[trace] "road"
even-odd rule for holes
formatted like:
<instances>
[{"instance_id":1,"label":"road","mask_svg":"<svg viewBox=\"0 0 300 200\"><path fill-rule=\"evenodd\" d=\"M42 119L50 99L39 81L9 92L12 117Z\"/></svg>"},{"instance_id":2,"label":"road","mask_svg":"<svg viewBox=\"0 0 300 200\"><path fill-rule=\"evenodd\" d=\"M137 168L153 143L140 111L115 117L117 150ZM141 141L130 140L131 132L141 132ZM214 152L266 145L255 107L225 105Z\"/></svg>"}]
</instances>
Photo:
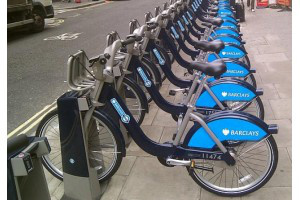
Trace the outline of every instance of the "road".
<instances>
[{"instance_id":1,"label":"road","mask_svg":"<svg viewBox=\"0 0 300 200\"><path fill-rule=\"evenodd\" d=\"M75 10L65 10L55 16L56 23L49 22L43 32L35 34L25 32L11 33L8 34L8 92L7 96L8 104L8 134L46 106L52 103L63 93L68 89L66 82L67 73L66 64L69 55L77 52L77 50L82 49L91 57L104 51L106 35L115 29L123 39L129 31L128 24L130 20L136 18L142 23L144 22L144 13L148 11L154 11L154 6L161 6L166 0L146 1L148 0L131 0L129 1L117 1ZM78 38L73 40L44 40L47 38L61 35L67 33L79 33Z\"/></svg>"}]
</instances>

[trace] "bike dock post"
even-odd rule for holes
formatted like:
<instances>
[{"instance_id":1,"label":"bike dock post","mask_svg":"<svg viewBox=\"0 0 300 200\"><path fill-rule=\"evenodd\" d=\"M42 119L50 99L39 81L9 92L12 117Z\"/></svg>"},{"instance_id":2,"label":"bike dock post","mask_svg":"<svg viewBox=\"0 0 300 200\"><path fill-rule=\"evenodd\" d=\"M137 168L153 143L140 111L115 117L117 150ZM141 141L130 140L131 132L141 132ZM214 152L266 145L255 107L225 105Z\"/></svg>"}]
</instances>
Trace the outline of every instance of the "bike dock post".
<instances>
[{"instance_id":1,"label":"bike dock post","mask_svg":"<svg viewBox=\"0 0 300 200\"><path fill-rule=\"evenodd\" d=\"M67 92L57 100L59 123L61 145L62 165L64 180L64 194L61 200L99 200L101 196L100 185L97 176L96 170L89 165L87 146L88 143L85 131L83 127L83 120L82 111L88 109L88 103L86 98L78 98L78 93L74 92Z\"/></svg>"},{"instance_id":2,"label":"bike dock post","mask_svg":"<svg viewBox=\"0 0 300 200\"><path fill-rule=\"evenodd\" d=\"M41 157L47 155L51 151L47 138L43 137L30 137L22 134L12 139L8 140L8 147L7 178L7 182L8 200L49 200L51 199L48 187L41 160Z\"/></svg>"}]
</instances>

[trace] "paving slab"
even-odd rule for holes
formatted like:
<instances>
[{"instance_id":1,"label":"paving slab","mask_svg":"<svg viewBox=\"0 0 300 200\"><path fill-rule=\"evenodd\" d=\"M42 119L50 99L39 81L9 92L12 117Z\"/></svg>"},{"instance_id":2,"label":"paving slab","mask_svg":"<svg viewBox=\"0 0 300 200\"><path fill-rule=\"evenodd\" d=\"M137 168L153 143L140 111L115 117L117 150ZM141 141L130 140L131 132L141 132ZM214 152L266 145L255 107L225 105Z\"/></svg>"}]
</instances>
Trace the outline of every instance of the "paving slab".
<instances>
[{"instance_id":1,"label":"paving slab","mask_svg":"<svg viewBox=\"0 0 300 200\"><path fill-rule=\"evenodd\" d=\"M290 146L291 147L287 147L287 151L289 155L289 157L292 163L292 147Z\"/></svg>"},{"instance_id":2,"label":"paving slab","mask_svg":"<svg viewBox=\"0 0 300 200\"><path fill-rule=\"evenodd\" d=\"M279 128L279 130L278 134L275 134L274 137L279 148L280 147L291 147L292 145L292 124L290 120L288 119L280 119L278 120L266 120L264 121L268 124L277 124Z\"/></svg>"},{"instance_id":3,"label":"paving slab","mask_svg":"<svg viewBox=\"0 0 300 200\"><path fill-rule=\"evenodd\" d=\"M242 197L242 200L281 200L288 200L292 199L292 188L290 187L273 187L269 188L262 188L254 193L252 193L246 196Z\"/></svg>"},{"instance_id":4,"label":"paving slab","mask_svg":"<svg viewBox=\"0 0 300 200\"><path fill-rule=\"evenodd\" d=\"M145 125L150 125L152 124L155 117L159 109L157 105L155 104L149 104L149 113L146 114L142 124Z\"/></svg>"},{"instance_id":5,"label":"paving slab","mask_svg":"<svg viewBox=\"0 0 300 200\"><path fill-rule=\"evenodd\" d=\"M264 63L266 67L266 69L270 72L274 72L278 73L285 72L290 72L291 74L292 70L292 62L289 60L285 61L275 62L268 62Z\"/></svg>"},{"instance_id":6,"label":"paving slab","mask_svg":"<svg viewBox=\"0 0 300 200\"><path fill-rule=\"evenodd\" d=\"M292 185L292 164L291 162L288 154L286 148L278 148L279 157L278 160L278 164L276 170L274 174L267 184L263 187L265 188L274 187L291 187Z\"/></svg>"},{"instance_id":7,"label":"paving slab","mask_svg":"<svg viewBox=\"0 0 300 200\"><path fill-rule=\"evenodd\" d=\"M285 99L291 99L292 97L292 86L288 84L275 84L276 89L278 94L280 98Z\"/></svg>"},{"instance_id":8,"label":"paving slab","mask_svg":"<svg viewBox=\"0 0 300 200\"><path fill-rule=\"evenodd\" d=\"M254 55L254 58L255 62L277 62L289 60L285 54L283 53L271 53L269 54L264 54Z\"/></svg>"},{"instance_id":9,"label":"paving slab","mask_svg":"<svg viewBox=\"0 0 300 200\"><path fill-rule=\"evenodd\" d=\"M275 84L271 83L264 83L259 85L262 89L263 87L263 92L264 92L262 96L260 97L263 99L279 99L279 95L275 86Z\"/></svg>"},{"instance_id":10,"label":"paving slab","mask_svg":"<svg viewBox=\"0 0 300 200\"><path fill-rule=\"evenodd\" d=\"M119 198L121 200L175 200L184 200L189 199L194 200L199 199L200 191L199 186L195 184L188 174L187 169L180 167L174 167L170 168L162 166L157 160L156 158L146 157L138 157L131 173L126 182Z\"/></svg>"},{"instance_id":11,"label":"paving slab","mask_svg":"<svg viewBox=\"0 0 300 200\"><path fill-rule=\"evenodd\" d=\"M134 156L127 156L123 158L122 162L120 167L116 173L116 175L127 176L128 176L133 166L136 159L136 157Z\"/></svg>"},{"instance_id":12,"label":"paving slab","mask_svg":"<svg viewBox=\"0 0 300 200\"><path fill-rule=\"evenodd\" d=\"M287 84L291 85L292 83L291 76L291 72L285 71L283 71L279 73L277 72L259 72L261 78L263 83L274 83L283 84Z\"/></svg>"},{"instance_id":13,"label":"paving slab","mask_svg":"<svg viewBox=\"0 0 300 200\"><path fill-rule=\"evenodd\" d=\"M241 200L241 197L225 197L219 196L205 190L206 189L201 188L201 195L200 200Z\"/></svg>"},{"instance_id":14,"label":"paving slab","mask_svg":"<svg viewBox=\"0 0 300 200\"><path fill-rule=\"evenodd\" d=\"M101 198L101 200L117 200L126 181L127 176L115 175L110 179L110 180L105 192Z\"/></svg>"},{"instance_id":15,"label":"paving slab","mask_svg":"<svg viewBox=\"0 0 300 200\"><path fill-rule=\"evenodd\" d=\"M265 116L265 120L268 120L275 119L275 116L271 106L269 100L262 100L264 106Z\"/></svg>"},{"instance_id":16,"label":"paving slab","mask_svg":"<svg viewBox=\"0 0 300 200\"><path fill-rule=\"evenodd\" d=\"M280 53L285 53L286 51L287 50L283 47L274 45L261 45L257 46L257 47L259 54L265 54ZM248 53L248 48L247 51Z\"/></svg>"},{"instance_id":17,"label":"paving slab","mask_svg":"<svg viewBox=\"0 0 300 200\"><path fill-rule=\"evenodd\" d=\"M177 126L177 124L171 116L171 114L167 113L164 111L159 109L154 119L153 124L153 125L158 126L175 127Z\"/></svg>"},{"instance_id":18,"label":"paving slab","mask_svg":"<svg viewBox=\"0 0 300 200\"><path fill-rule=\"evenodd\" d=\"M290 99L279 99L275 100L269 100L271 106L274 113L275 118L278 119L291 119L292 117L292 100Z\"/></svg>"},{"instance_id":19,"label":"paving slab","mask_svg":"<svg viewBox=\"0 0 300 200\"><path fill-rule=\"evenodd\" d=\"M57 198L57 199L61 199L64 193L64 184L62 181L61 183L56 189L53 193L53 196Z\"/></svg>"},{"instance_id":20,"label":"paving slab","mask_svg":"<svg viewBox=\"0 0 300 200\"><path fill-rule=\"evenodd\" d=\"M259 36L257 37L245 38L246 42L247 45L252 47L256 47L258 45L268 45L268 43L264 37L259 37Z\"/></svg>"},{"instance_id":21,"label":"paving slab","mask_svg":"<svg viewBox=\"0 0 300 200\"><path fill-rule=\"evenodd\" d=\"M48 181L48 186L50 195L52 195L55 191L56 190L60 187L62 187L62 181L59 180L55 178L53 178L49 183Z\"/></svg>"},{"instance_id":22,"label":"paving slab","mask_svg":"<svg viewBox=\"0 0 300 200\"><path fill-rule=\"evenodd\" d=\"M267 34L263 37L269 42L271 42L275 41L276 42L281 40L281 38L276 34L269 34L271 33Z\"/></svg>"}]
</instances>

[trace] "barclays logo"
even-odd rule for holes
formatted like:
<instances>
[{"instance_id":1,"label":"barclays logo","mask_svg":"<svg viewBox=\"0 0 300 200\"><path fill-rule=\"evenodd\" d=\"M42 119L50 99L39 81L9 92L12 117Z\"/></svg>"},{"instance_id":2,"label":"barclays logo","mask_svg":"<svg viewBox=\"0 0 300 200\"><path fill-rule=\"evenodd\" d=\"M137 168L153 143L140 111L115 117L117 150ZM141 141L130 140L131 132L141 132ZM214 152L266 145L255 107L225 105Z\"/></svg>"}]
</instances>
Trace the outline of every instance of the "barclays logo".
<instances>
[{"instance_id":1,"label":"barclays logo","mask_svg":"<svg viewBox=\"0 0 300 200\"><path fill-rule=\"evenodd\" d=\"M221 93L223 97L226 97L228 93L227 92L223 92Z\"/></svg>"},{"instance_id":2,"label":"barclays logo","mask_svg":"<svg viewBox=\"0 0 300 200\"><path fill-rule=\"evenodd\" d=\"M229 73L236 74L244 74L244 71L242 70L228 70L225 72Z\"/></svg>"},{"instance_id":3,"label":"barclays logo","mask_svg":"<svg viewBox=\"0 0 300 200\"><path fill-rule=\"evenodd\" d=\"M234 135L243 136L259 136L259 131L248 131L244 130L246 131L240 130L230 130L226 128L222 130L223 135L227 136L227 135L231 134L230 135L236 136Z\"/></svg>"},{"instance_id":4,"label":"barclays logo","mask_svg":"<svg viewBox=\"0 0 300 200\"><path fill-rule=\"evenodd\" d=\"M232 93L224 91L220 94L224 97L242 97L246 98L250 97L250 94L248 93Z\"/></svg>"},{"instance_id":5,"label":"barclays logo","mask_svg":"<svg viewBox=\"0 0 300 200\"><path fill-rule=\"evenodd\" d=\"M227 52L223 51L222 54L223 55L237 56L241 55L241 53L239 52Z\"/></svg>"},{"instance_id":6,"label":"barclays logo","mask_svg":"<svg viewBox=\"0 0 300 200\"><path fill-rule=\"evenodd\" d=\"M222 132L226 137L228 135L230 131L228 131L230 130L226 128L222 130Z\"/></svg>"}]
</instances>

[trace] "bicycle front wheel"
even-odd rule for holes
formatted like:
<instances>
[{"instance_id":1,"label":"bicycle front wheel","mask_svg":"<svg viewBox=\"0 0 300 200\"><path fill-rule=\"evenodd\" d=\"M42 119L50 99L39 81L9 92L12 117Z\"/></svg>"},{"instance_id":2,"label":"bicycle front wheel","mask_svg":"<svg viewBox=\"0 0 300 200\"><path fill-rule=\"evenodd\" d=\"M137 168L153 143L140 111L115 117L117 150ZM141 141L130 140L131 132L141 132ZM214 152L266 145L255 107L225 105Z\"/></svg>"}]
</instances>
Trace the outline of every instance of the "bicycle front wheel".
<instances>
[{"instance_id":1,"label":"bicycle front wheel","mask_svg":"<svg viewBox=\"0 0 300 200\"><path fill-rule=\"evenodd\" d=\"M227 101L225 103L227 108L228 108L231 110L238 111L242 111L253 115L261 119L262 120L264 120L264 115L265 115L264 111L264 107L261 99L259 98L261 97L257 97L250 102L229 101Z\"/></svg>"},{"instance_id":2,"label":"bicycle front wheel","mask_svg":"<svg viewBox=\"0 0 300 200\"><path fill-rule=\"evenodd\" d=\"M122 161L122 156L125 150L123 144L121 136L122 134L118 128L107 116L102 113L95 111L89 125L88 130L88 157L90 166L96 169L98 177L99 182L105 181L113 175L118 169ZM41 137L47 137L51 150L50 154L42 157L42 162L44 166L52 175L61 180L63 180L62 162L61 156L60 135L58 117L58 113L56 109L46 115L39 125L36 132L36 136Z\"/></svg>"}]
</instances>

